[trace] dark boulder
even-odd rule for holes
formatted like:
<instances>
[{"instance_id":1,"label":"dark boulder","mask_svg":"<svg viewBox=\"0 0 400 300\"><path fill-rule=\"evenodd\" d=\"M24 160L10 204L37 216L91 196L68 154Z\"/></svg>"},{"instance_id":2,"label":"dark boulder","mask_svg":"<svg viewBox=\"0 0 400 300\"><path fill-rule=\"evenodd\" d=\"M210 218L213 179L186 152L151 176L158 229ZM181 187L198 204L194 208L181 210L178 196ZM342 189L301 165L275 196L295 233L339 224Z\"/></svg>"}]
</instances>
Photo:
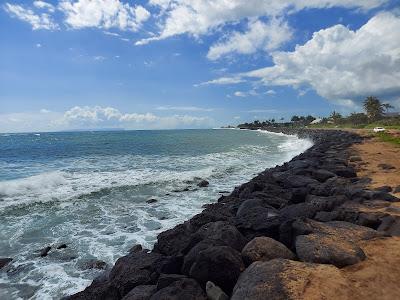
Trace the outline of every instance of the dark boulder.
<instances>
[{"instance_id":1,"label":"dark boulder","mask_svg":"<svg viewBox=\"0 0 400 300\"><path fill-rule=\"evenodd\" d=\"M230 294L240 274L245 268L239 252L227 246L214 246L200 252L190 269L189 276L204 284L208 281L211 281L222 288L226 292Z\"/></svg>"},{"instance_id":2,"label":"dark boulder","mask_svg":"<svg viewBox=\"0 0 400 300\"><path fill-rule=\"evenodd\" d=\"M186 276L179 274L161 274L158 279L157 284L157 290L159 290L168 286L172 284L173 282L187 278Z\"/></svg>"},{"instance_id":3,"label":"dark boulder","mask_svg":"<svg viewBox=\"0 0 400 300\"><path fill-rule=\"evenodd\" d=\"M109 276L112 286L118 290L121 296L125 296L130 290L139 285L151 285L155 284L159 274L160 269L165 259L162 255L153 252L149 253L143 251L141 252L132 253L118 259L111 271Z\"/></svg>"},{"instance_id":4,"label":"dark boulder","mask_svg":"<svg viewBox=\"0 0 400 300\"><path fill-rule=\"evenodd\" d=\"M192 238L193 232L187 228L187 224L183 223L178 225L170 230L165 231L161 233L157 236L157 242L154 247L154 251L166 255L176 255L181 254L183 250L187 248Z\"/></svg>"},{"instance_id":5,"label":"dark boulder","mask_svg":"<svg viewBox=\"0 0 400 300\"><path fill-rule=\"evenodd\" d=\"M249 265L256 261L266 261L278 258L294 259L295 255L283 244L273 239L266 237L256 237L248 243L245 246L242 251L242 258L245 264Z\"/></svg>"},{"instance_id":6,"label":"dark boulder","mask_svg":"<svg viewBox=\"0 0 400 300\"><path fill-rule=\"evenodd\" d=\"M149 198L151 199L146 200L146 203L151 204L158 202L158 200L154 198Z\"/></svg>"},{"instance_id":7,"label":"dark boulder","mask_svg":"<svg viewBox=\"0 0 400 300\"><path fill-rule=\"evenodd\" d=\"M318 181L312 178L306 176L296 175L289 175L283 180L284 184L285 187L294 188L304 187L309 185L312 184L316 184L319 182Z\"/></svg>"},{"instance_id":8,"label":"dark boulder","mask_svg":"<svg viewBox=\"0 0 400 300\"><path fill-rule=\"evenodd\" d=\"M276 215L275 211L271 211L270 209L263 208L265 209L253 209L244 215L240 217L235 217L235 225L240 232L248 239L251 239L257 236L268 236L274 238L278 238L279 231L279 227L281 223L281 218Z\"/></svg>"},{"instance_id":9,"label":"dark boulder","mask_svg":"<svg viewBox=\"0 0 400 300\"><path fill-rule=\"evenodd\" d=\"M296 251L298 256L301 261L308 262L326 264L332 264L338 267L342 267L355 264L365 259L366 257L362 249L355 244L337 236L326 234L320 234L301 235L296 237Z\"/></svg>"},{"instance_id":10,"label":"dark boulder","mask_svg":"<svg viewBox=\"0 0 400 300\"><path fill-rule=\"evenodd\" d=\"M150 299L153 300L207 300L207 297L204 292L200 286L195 280L191 279L182 279L172 283L171 285L160 290L153 295Z\"/></svg>"},{"instance_id":11,"label":"dark boulder","mask_svg":"<svg viewBox=\"0 0 400 300\"><path fill-rule=\"evenodd\" d=\"M383 192L388 193L392 192L393 190L391 186L384 185L386 186L380 186L382 187L375 188L375 191Z\"/></svg>"},{"instance_id":12,"label":"dark boulder","mask_svg":"<svg viewBox=\"0 0 400 300\"><path fill-rule=\"evenodd\" d=\"M143 250L142 246L139 244L135 244L137 245L132 246L129 250L128 252L130 253L134 253L139 252Z\"/></svg>"},{"instance_id":13,"label":"dark boulder","mask_svg":"<svg viewBox=\"0 0 400 300\"><path fill-rule=\"evenodd\" d=\"M85 261L81 263L80 264L80 268L84 270L89 269L106 269L107 267L107 263L103 261L95 259L90 259Z\"/></svg>"},{"instance_id":14,"label":"dark boulder","mask_svg":"<svg viewBox=\"0 0 400 300\"><path fill-rule=\"evenodd\" d=\"M45 257L49 254L47 253L53 248L50 246L48 246L40 250L40 254L39 252L40 257Z\"/></svg>"},{"instance_id":15,"label":"dark boulder","mask_svg":"<svg viewBox=\"0 0 400 300\"><path fill-rule=\"evenodd\" d=\"M149 300L153 294L155 294L157 290L155 285L141 285L132 289L128 294L124 296L122 300Z\"/></svg>"},{"instance_id":16,"label":"dark boulder","mask_svg":"<svg viewBox=\"0 0 400 300\"><path fill-rule=\"evenodd\" d=\"M201 181L196 185L199 187L206 187L210 184L209 183L207 180L203 180Z\"/></svg>"},{"instance_id":17,"label":"dark boulder","mask_svg":"<svg viewBox=\"0 0 400 300\"><path fill-rule=\"evenodd\" d=\"M204 225L193 235L191 243L193 245L200 241L205 239L217 241L222 245L229 246L239 251L242 249L246 242L245 238L243 236L236 227L227 222L221 221L216 222L212 222Z\"/></svg>"},{"instance_id":18,"label":"dark boulder","mask_svg":"<svg viewBox=\"0 0 400 300\"><path fill-rule=\"evenodd\" d=\"M63 244L59 244L56 248L58 250L67 248L67 246L64 242Z\"/></svg>"},{"instance_id":19,"label":"dark boulder","mask_svg":"<svg viewBox=\"0 0 400 300\"><path fill-rule=\"evenodd\" d=\"M11 258L0 258L0 269L1 269L11 262L13 259Z\"/></svg>"},{"instance_id":20,"label":"dark boulder","mask_svg":"<svg viewBox=\"0 0 400 300\"><path fill-rule=\"evenodd\" d=\"M318 169L318 170L313 171L312 175L314 179L318 180L320 182L324 182L330 178L337 176L334 173L327 170L322 169Z\"/></svg>"}]
</instances>

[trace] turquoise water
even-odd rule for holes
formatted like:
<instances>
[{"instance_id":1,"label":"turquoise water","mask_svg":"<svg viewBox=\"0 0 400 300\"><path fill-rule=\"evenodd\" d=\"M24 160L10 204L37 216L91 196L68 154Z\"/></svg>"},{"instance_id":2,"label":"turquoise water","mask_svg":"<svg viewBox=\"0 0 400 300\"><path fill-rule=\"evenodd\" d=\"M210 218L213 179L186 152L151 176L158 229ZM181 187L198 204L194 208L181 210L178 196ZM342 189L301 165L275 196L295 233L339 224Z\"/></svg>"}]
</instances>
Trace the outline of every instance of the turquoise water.
<instances>
[{"instance_id":1,"label":"turquoise water","mask_svg":"<svg viewBox=\"0 0 400 300\"><path fill-rule=\"evenodd\" d=\"M125 254L132 245L139 243L146 247L151 248L160 232L170 228L200 212L203 204L215 202L221 194L248 180L264 169L286 161L308 148L312 143L295 137L256 131L228 130L173 130L169 131L133 131L21 134L0 134L0 257L11 257L15 260L0 275L0 299L54 299L84 289L100 271L96 270L86 270L82 267L87 259L97 259L112 264L119 257ZM48 246L55 246L66 242L67 249L58 250L52 249L47 257L38 257L38 250ZM208 188L197 188L196 184L202 179L210 181ZM150 198L158 199L156 203L145 203Z\"/></svg>"}]
</instances>

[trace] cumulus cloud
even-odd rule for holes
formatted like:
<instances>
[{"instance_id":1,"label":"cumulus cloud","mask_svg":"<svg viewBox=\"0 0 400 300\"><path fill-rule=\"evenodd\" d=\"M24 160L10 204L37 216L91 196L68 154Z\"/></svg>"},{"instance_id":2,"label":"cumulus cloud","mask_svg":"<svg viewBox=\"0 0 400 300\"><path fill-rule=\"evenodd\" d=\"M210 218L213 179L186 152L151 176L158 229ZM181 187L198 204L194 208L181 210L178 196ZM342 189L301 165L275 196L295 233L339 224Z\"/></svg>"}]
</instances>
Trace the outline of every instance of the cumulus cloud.
<instances>
[{"instance_id":1,"label":"cumulus cloud","mask_svg":"<svg viewBox=\"0 0 400 300\"><path fill-rule=\"evenodd\" d=\"M268 1L252 0L206 0L202 1L194 0L150 0L149 3L160 9L160 32L155 36L140 41L136 44L144 44L152 41L159 40L182 34L187 34L196 37L209 33L225 25L237 22L242 20L263 17L278 17L287 13L291 13L305 9L314 8L322 8L339 7L363 9L366 10L377 7L389 1L387 0L315 0L309 1L287 0L272 0Z\"/></svg>"},{"instance_id":2,"label":"cumulus cloud","mask_svg":"<svg viewBox=\"0 0 400 300\"><path fill-rule=\"evenodd\" d=\"M70 0L64 0L59 3L59 8L66 16L65 23L76 29L88 27L94 27L106 29L113 28L117 28L123 30L137 31L143 22L144 22L150 17L150 13L142 5L132 6L117 0L80 0L76 1Z\"/></svg>"},{"instance_id":3,"label":"cumulus cloud","mask_svg":"<svg viewBox=\"0 0 400 300\"><path fill-rule=\"evenodd\" d=\"M277 49L291 38L292 32L287 23L279 19L274 18L270 22L266 23L259 20L256 20L249 22L247 31L243 33L239 32L230 33L227 38L211 46L207 55L210 60L215 60L220 58L225 55L232 53L251 54L259 50L270 51Z\"/></svg>"},{"instance_id":4,"label":"cumulus cloud","mask_svg":"<svg viewBox=\"0 0 400 300\"><path fill-rule=\"evenodd\" d=\"M297 89L312 88L321 96L344 105L353 105L354 100L359 100L369 95L375 95L387 99L400 94L400 30L400 17L388 12L376 15L360 28L354 31L342 25L337 25L314 33L312 38L302 46L297 46L293 52L276 52L272 54L274 66L259 69L234 76L235 81L246 78L252 78L260 80L267 86L291 86ZM209 82L218 84L220 80L216 79Z\"/></svg>"},{"instance_id":5,"label":"cumulus cloud","mask_svg":"<svg viewBox=\"0 0 400 300\"><path fill-rule=\"evenodd\" d=\"M238 76L235 77L223 77L216 79L204 82L197 84L193 85L196 87L207 85L225 85L236 84L246 81Z\"/></svg>"},{"instance_id":6,"label":"cumulus cloud","mask_svg":"<svg viewBox=\"0 0 400 300\"><path fill-rule=\"evenodd\" d=\"M57 131L62 130L85 129L119 128L132 129L163 129L186 128L203 128L212 127L215 123L210 117L193 116L185 114L181 115L177 114L166 116L162 116L156 115L150 112L144 113L124 113L117 109L112 107L90 106L76 106L64 112L55 112L44 109L36 112L0 114L0 132L20 132L43 131Z\"/></svg>"},{"instance_id":7,"label":"cumulus cloud","mask_svg":"<svg viewBox=\"0 0 400 300\"><path fill-rule=\"evenodd\" d=\"M24 7L20 5L7 3L4 6L5 11L11 16L17 18L22 21L29 23L32 27L33 30L45 29L46 30L55 30L59 28L57 24L53 20L49 14L45 13L36 13L32 10Z\"/></svg>"}]
</instances>

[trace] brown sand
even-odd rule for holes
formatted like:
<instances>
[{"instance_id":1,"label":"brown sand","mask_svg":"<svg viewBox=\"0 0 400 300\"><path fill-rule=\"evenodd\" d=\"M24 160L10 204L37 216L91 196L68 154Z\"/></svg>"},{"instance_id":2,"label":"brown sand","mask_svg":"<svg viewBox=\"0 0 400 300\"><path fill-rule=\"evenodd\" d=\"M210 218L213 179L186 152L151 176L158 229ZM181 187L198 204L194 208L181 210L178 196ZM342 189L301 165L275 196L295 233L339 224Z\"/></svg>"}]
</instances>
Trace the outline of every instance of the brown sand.
<instances>
[{"instance_id":1,"label":"brown sand","mask_svg":"<svg viewBox=\"0 0 400 300\"><path fill-rule=\"evenodd\" d=\"M335 296L329 295L323 295L317 290L311 288L305 295L310 299L340 299L363 300L368 299L391 300L400 299L400 237L380 237L372 240L361 242L360 246L366 254L367 259L357 264L340 269L340 273L344 278L347 286L343 287L343 280L334 276L325 276L312 278L313 286L321 286L328 284L338 291ZM387 185L393 188L400 186L400 148L392 144L380 141L376 138L366 139L363 143L352 147L352 155L356 155L361 157L362 161L354 163L359 177L369 177L373 181L366 187L371 189ZM383 211L387 213L387 207L370 207L360 204L357 210L368 212L374 212ZM396 169L385 170L377 166L382 163L392 165ZM371 136L371 131L356 131L365 136ZM395 203L391 203L390 207L396 207L400 208L400 202ZM398 217L400 214L399 210L394 210L391 214ZM400 193L392 193L393 194L400 198ZM310 297L310 293L314 295L315 297Z\"/></svg>"},{"instance_id":2,"label":"brown sand","mask_svg":"<svg viewBox=\"0 0 400 300\"><path fill-rule=\"evenodd\" d=\"M362 162L357 164L357 173L359 177L368 177L372 179L372 181L369 186L371 189L387 185L392 187L393 189L400 186L400 148L390 143L379 141L377 138L373 137L365 140L362 144L356 145L352 147L354 154L358 155L362 158ZM385 170L378 166L380 164L388 164L396 168L395 169ZM365 136L369 136L371 135L370 131L359 131L359 133ZM400 193L392 193L398 197L400 197ZM397 134L394 131L393 134Z\"/></svg>"},{"instance_id":3,"label":"brown sand","mask_svg":"<svg viewBox=\"0 0 400 300\"><path fill-rule=\"evenodd\" d=\"M387 237L364 242L360 245L368 257L366 260L355 265L342 269L342 274L346 277L350 294L352 300L365 299L400 299L400 237ZM374 137L372 137L359 144L352 147L354 154L360 156L362 160L357 166L357 172L359 177L370 177L372 180L368 187L372 189L383 186L391 186L393 189L400 185L400 148L392 144L381 141ZM382 163L392 165L396 169L385 170L377 166ZM370 130L358 132L365 136L371 136ZM399 203L393 203L390 205L400 207ZM399 197L400 193L391 193ZM372 210L378 211L383 209L376 208ZM394 211L392 214L397 215Z\"/></svg>"}]
</instances>

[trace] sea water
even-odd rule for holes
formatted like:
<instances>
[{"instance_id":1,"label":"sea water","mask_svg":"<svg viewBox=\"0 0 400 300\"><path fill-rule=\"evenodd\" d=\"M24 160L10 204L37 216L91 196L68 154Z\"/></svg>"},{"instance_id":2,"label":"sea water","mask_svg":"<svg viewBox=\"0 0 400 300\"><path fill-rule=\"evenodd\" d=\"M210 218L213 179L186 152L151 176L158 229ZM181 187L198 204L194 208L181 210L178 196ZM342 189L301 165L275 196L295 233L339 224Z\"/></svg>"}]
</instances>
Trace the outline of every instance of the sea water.
<instances>
[{"instance_id":1,"label":"sea water","mask_svg":"<svg viewBox=\"0 0 400 300\"><path fill-rule=\"evenodd\" d=\"M102 271L85 267L85 262L91 259L101 260L111 265L135 244L150 248L155 244L157 234L176 225L200 212L204 204L215 202L222 194L232 191L234 187L243 183L265 169L287 161L311 146L311 142L296 137L259 131L233 130L220 130L115 131L9 134L0 134L0 257L10 257L14 260L0 272L0 299L56 299L82 290ZM47 246L53 246L47 257L40 257L39 251ZM209 181L210 185L204 188L197 187L197 183L203 179ZM56 250L57 245L65 243L68 248ZM157 199L155 203L146 203L150 199Z\"/></svg>"}]
</instances>

